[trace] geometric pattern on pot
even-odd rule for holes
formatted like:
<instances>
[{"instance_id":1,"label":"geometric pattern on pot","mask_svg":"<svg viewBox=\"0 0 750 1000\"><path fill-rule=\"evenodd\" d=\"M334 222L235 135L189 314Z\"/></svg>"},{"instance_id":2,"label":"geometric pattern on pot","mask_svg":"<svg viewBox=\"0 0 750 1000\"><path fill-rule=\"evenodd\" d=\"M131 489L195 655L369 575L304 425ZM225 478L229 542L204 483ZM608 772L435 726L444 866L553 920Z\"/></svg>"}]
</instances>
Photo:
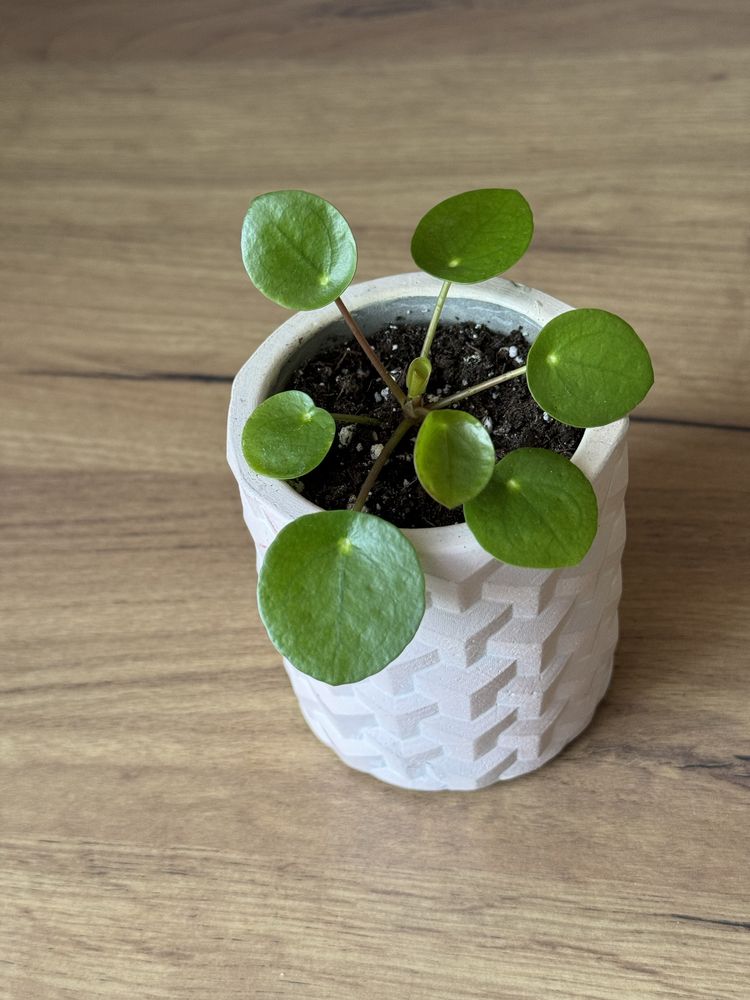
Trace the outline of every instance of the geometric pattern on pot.
<instances>
[{"instance_id":1,"label":"geometric pattern on pot","mask_svg":"<svg viewBox=\"0 0 750 1000\"><path fill-rule=\"evenodd\" d=\"M618 630L617 611L621 588L620 561L625 538L624 496L627 459L624 440L618 449L595 543L580 566L520 576L515 568L490 561L459 587L455 601L432 601L416 638L400 657L380 673L354 685L330 687L284 663L305 718L313 732L349 766L401 787L425 790L472 790L535 770L557 754L588 725L609 683ZM429 576L428 593L439 588L439 581Z\"/></svg>"},{"instance_id":2,"label":"geometric pattern on pot","mask_svg":"<svg viewBox=\"0 0 750 1000\"><path fill-rule=\"evenodd\" d=\"M620 561L625 538L624 498L627 482L626 419L606 427L587 430L573 460L592 481L599 505L599 530L590 551L579 565L557 570L531 570L500 563L481 549L464 526L406 532L416 547L426 574L427 610L415 638L401 655L381 672L354 684L332 687L298 671L286 660L285 666L305 719L313 732L349 766L395 785L415 790L473 790L532 771L552 758L587 726L608 686L617 638L617 611L621 588ZM239 485L245 520L255 541L258 564L278 531L299 513L300 499L291 490L247 474L233 441L255 401L246 399L250 372L243 369L235 383L229 423L228 459ZM499 295L510 282L491 282ZM539 304L543 294L524 288Z\"/></svg>"}]
</instances>

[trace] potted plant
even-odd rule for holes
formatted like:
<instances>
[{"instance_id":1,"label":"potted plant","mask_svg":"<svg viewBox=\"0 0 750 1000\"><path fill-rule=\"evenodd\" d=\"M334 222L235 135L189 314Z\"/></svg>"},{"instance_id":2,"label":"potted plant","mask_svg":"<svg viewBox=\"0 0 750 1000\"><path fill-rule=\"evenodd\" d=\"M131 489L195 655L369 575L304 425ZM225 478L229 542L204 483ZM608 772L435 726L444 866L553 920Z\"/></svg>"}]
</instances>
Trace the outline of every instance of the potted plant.
<instances>
[{"instance_id":1,"label":"potted plant","mask_svg":"<svg viewBox=\"0 0 750 1000\"><path fill-rule=\"evenodd\" d=\"M306 719L315 733L350 765L405 788L473 789L538 768L586 727L608 684L616 638L624 516L627 415L654 382L648 350L625 320L598 309L574 309L540 292L496 277L522 257L534 233L530 207L517 191L485 188L451 197L428 212L415 229L411 250L421 272L350 286L356 267L356 246L348 223L330 203L304 191L279 191L252 201L242 231L242 257L252 281L267 297L298 312L265 341L234 380L229 416L228 455L258 555L260 615L284 662ZM355 490L335 503L313 503L322 486L366 461L370 467ZM509 448L494 425L505 413L511 390L527 416L512 432L526 446ZM347 389L355 403L344 413L325 407L315 395L335 402ZM445 356L452 352L454 385L447 385ZM403 487L386 491L387 469ZM448 303L457 322L439 325ZM379 339L392 353L382 357L372 345ZM476 406L493 399L492 417ZM411 355L395 341L411 339ZM527 441L531 423L541 436Z\"/></svg>"}]
</instances>

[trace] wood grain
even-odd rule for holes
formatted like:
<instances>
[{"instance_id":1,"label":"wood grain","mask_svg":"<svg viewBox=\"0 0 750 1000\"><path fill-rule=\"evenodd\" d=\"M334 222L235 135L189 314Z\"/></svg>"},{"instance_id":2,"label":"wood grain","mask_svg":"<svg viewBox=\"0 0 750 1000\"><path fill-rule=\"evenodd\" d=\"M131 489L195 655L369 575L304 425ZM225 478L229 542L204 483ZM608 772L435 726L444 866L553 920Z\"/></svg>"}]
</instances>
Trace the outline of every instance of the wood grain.
<instances>
[{"instance_id":1,"label":"wood grain","mask_svg":"<svg viewBox=\"0 0 750 1000\"><path fill-rule=\"evenodd\" d=\"M0 28L4 101L0 102L0 266L4 280L0 364L0 615L0 998L11 1000L175 1000L182 997L443 1000L745 1000L750 976L749 800L750 386L747 328L748 27L742 2L632 2L327 2L134 4L3 0ZM588 732L534 776L471 795L402 793L344 768L309 734L255 612L252 549L222 450L229 378L284 313L254 293L239 264L238 227L249 196L272 187L305 186L335 200L358 232L361 278L411 269L408 236L424 208L463 187L501 183L520 187L534 206L538 235L512 276L578 305L599 305L624 314L649 342L658 384L633 421L621 641L612 688Z\"/></svg>"}]
</instances>

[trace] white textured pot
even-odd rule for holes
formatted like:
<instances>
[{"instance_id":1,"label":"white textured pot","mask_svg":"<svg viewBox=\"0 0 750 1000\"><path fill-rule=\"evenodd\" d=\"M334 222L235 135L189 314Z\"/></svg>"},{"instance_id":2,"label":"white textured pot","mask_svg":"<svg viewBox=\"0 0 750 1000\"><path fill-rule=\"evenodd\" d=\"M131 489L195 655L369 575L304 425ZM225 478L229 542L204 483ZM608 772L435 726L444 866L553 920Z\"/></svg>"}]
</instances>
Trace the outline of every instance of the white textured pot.
<instances>
[{"instance_id":1,"label":"white textured pot","mask_svg":"<svg viewBox=\"0 0 750 1000\"><path fill-rule=\"evenodd\" d=\"M531 570L500 563L480 548L465 525L407 531L426 572L427 610L416 636L403 653L380 673L355 684L333 687L303 674L284 661L303 714L313 732L352 767L404 788L424 790L472 790L540 768L586 727L608 686L618 631L617 610L621 589L620 563L625 536L624 496L627 482L626 419L586 431L572 461L592 480L599 502L600 524L592 549L578 566L559 570ZM291 370L328 340L350 337L334 305L318 311L296 314L276 330L244 365L233 383L228 429L228 460L239 486L245 520L256 544L258 566L275 535L290 521L319 509L287 485L252 473L242 457L241 436L246 419L262 400L282 387ZM455 286L444 313L446 321L458 316L504 331L520 324L530 341L547 321L571 307L538 291L500 278L475 286ZM398 316L427 323L441 283L423 274L405 274L349 287L344 297L367 333Z\"/></svg>"}]
</instances>

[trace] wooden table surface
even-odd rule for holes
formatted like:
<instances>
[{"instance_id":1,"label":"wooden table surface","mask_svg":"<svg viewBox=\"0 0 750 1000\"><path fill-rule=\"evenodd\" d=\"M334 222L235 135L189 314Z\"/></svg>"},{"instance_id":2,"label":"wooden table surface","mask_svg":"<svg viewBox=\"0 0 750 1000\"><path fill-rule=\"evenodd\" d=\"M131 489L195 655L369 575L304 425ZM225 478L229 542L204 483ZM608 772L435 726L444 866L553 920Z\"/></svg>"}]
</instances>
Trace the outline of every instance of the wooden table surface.
<instances>
[{"instance_id":1,"label":"wooden table surface","mask_svg":"<svg viewBox=\"0 0 750 1000\"><path fill-rule=\"evenodd\" d=\"M473 0L280 0L276 3L3 0L0 21L1 360L0 997L15 1000L302 998L306 1000L605 1000L627 998L746 1000L750 994L750 757L748 228L749 25L744 0L500 2ZM301 186L330 197L350 219L360 244L360 279L413 269L408 250L412 226L432 203L465 187L518 186L534 207L538 236L511 276L575 304L609 308L630 320L653 350L658 384L634 419L622 631L612 688L589 730L543 771L475 794L408 794L346 769L308 731L255 610L253 554L224 454L225 418L231 375L286 314L255 293L239 262L238 231L249 197L269 189Z\"/></svg>"}]
</instances>

